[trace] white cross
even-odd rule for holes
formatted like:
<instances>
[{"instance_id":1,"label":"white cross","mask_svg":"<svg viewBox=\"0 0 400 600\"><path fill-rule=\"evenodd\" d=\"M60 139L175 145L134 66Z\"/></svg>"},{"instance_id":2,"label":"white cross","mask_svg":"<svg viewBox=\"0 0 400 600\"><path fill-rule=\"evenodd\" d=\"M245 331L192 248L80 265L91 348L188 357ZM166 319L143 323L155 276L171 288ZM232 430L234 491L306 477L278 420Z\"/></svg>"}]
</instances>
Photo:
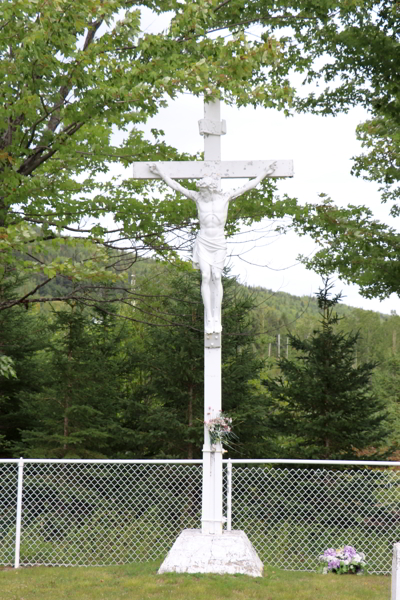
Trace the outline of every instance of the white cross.
<instances>
[{"instance_id":1,"label":"white cross","mask_svg":"<svg viewBox=\"0 0 400 600\"><path fill-rule=\"evenodd\" d=\"M206 176L216 175L221 178L256 178L272 167L270 177L293 177L293 164L292 160L221 161L221 143L220 136L226 133L226 123L220 119L220 100L210 103L204 103L204 119L199 120L199 131L204 137L204 161L177 161L159 162L163 172L172 179L183 179L188 178L201 179ZM223 496L222 477L222 446L218 444L212 449L207 428L204 427L203 463L202 516L202 534L222 534L223 526L222 503ZM216 333L205 334L204 395L204 420L207 421L219 415L222 409L221 394L221 333ZM149 168L156 163L136 162L133 166L133 177L139 179L149 179L160 178Z\"/></svg>"}]
</instances>

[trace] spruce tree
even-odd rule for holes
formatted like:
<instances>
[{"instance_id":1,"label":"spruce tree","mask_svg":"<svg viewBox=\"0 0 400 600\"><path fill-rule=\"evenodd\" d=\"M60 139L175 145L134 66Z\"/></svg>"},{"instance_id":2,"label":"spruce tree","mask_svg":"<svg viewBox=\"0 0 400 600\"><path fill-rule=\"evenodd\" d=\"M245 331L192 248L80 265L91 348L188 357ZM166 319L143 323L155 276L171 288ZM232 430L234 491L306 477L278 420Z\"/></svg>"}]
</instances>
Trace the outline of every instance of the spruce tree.
<instances>
[{"instance_id":1,"label":"spruce tree","mask_svg":"<svg viewBox=\"0 0 400 600\"><path fill-rule=\"evenodd\" d=\"M334 309L341 299L341 293L331 297L332 284L326 279L323 287L317 294L321 327L306 340L289 334L290 345L297 352L294 358L280 358L279 365L281 373L277 378L262 381L270 393L273 411L271 422L276 432L286 437L286 457L317 459L360 459L360 451L366 451L370 459L386 456L390 452L386 445L386 452L382 449L390 432L387 412L381 400L371 390L371 378L377 363L371 362L355 365L355 349L360 332L342 333L337 326L340 319Z\"/></svg>"},{"instance_id":2,"label":"spruce tree","mask_svg":"<svg viewBox=\"0 0 400 600\"><path fill-rule=\"evenodd\" d=\"M163 277L163 288L158 311L165 319L165 326L149 327L144 336L141 359L142 377L132 389L131 397L127 401L124 419L126 450L129 456L188 458L200 458L203 440L204 396L204 309L200 293L200 276L193 272L167 276L167 270ZM234 430L238 437L237 444L229 450L230 456L262 456L269 452L270 438L267 427L268 419L268 408L263 401L264 394L253 381L259 378L264 361L258 357L254 345L255 332L252 311L254 303L249 293L240 291L234 279L224 277L222 364L222 409L234 418Z\"/></svg>"},{"instance_id":3,"label":"spruce tree","mask_svg":"<svg viewBox=\"0 0 400 600\"><path fill-rule=\"evenodd\" d=\"M21 429L30 426L30 418L22 411L21 399L22 395L35 394L41 389L44 358L44 351L48 344L49 335L46 329L46 321L39 308L27 310L22 305L16 305L6 311L0 311L0 362L12 369L0 369L0 457L9 458L13 456L13 446L21 440ZM16 293L14 286L6 285L4 279L0 277L0 301L7 301Z\"/></svg>"},{"instance_id":4,"label":"spruce tree","mask_svg":"<svg viewBox=\"0 0 400 600\"><path fill-rule=\"evenodd\" d=\"M110 456L116 441L121 437L118 413L126 374L130 369L131 357L126 356L124 322L117 322L109 306L109 314L71 302L63 304L48 320L47 328L51 336L42 366L41 387L37 392L20 393L21 411L26 420L21 432L22 441L15 445L15 452L26 456L70 458L101 458Z\"/></svg>"}]
</instances>

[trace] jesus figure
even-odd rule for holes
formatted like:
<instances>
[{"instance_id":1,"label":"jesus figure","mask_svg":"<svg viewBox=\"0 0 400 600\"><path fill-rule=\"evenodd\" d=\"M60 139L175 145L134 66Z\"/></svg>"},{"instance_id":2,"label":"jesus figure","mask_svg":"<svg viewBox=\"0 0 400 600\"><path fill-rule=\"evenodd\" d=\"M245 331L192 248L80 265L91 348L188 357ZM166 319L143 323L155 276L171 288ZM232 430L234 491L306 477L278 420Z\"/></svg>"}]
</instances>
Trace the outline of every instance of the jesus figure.
<instances>
[{"instance_id":1,"label":"jesus figure","mask_svg":"<svg viewBox=\"0 0 400 600\"><path fill-rule=\"evenodd\" d=\"M201 292L205 310L205 334L218 333L222 332L221 317L221 310L223 290L221 278L227 252L227 244L224 232L224 228L227 218L229 202L254 188L267 176L272 174L277 166L274 162L258 176L240 188L226 192L221 191L219 184L220 179L217 175L207 176L200 180L198 184L199 191L188 190L163 172L158 164L154 163L150 168L152 172L164 180L167 185L196 203L199 217L200 228L195 241L193 252L193 263L195 267L200 269L202 276Z\"/></svg>"}]
</instances>

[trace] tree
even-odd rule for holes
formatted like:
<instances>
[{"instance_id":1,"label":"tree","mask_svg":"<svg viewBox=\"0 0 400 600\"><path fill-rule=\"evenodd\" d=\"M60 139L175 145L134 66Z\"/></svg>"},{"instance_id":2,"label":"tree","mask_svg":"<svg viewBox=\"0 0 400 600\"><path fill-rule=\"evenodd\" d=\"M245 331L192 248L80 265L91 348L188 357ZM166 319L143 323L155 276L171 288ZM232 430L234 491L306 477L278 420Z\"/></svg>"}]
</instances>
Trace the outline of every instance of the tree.
<instances>
[{"instance_id":1,"label":"tree","mask_svg":"<svg viewBox=\"0 0 400 600\"><path fill-rule=\"evenodd\" d=\"M127 352L125 342L128 324L100 311L90 311L79 305L70 303L55 311L46 327L51 334L42 363L40 387L36 390L26 391L19 393L21 441L14 444L14 452L28 456L97 458L109 456L115 443L122 435L118 415L122 401L124 384L132 368L133 354Z\"/></svg>"},{"instance_id":2,"label":"tree","mask_svg":"<svg viewBox=\"0 0 400 600\"><path fill-rule=\"evenodd\" d=\"M399 131L400 111L400 106L397 106L397 114L391 116L378 114L374 114L372 118L357 127L357 137L366 151L354 159L354 166L352 170L354 174L367 180L379 183L383 202L391 202L390 214L397 217L400 213L399 201L400 195L399 183L400 179L400 135Z\"/></svg>"},{"instance_id":3,"label":"tree","mask_svg":"<svg viewBox=\"0 0 400 600\"><path fill-rule=\"evenodd\" d=\"M393 428L392 442L396 445L398 441L400 432L400 360L398 355L387 356L380 369L375 372L373 380L373 392L382 399L389 412L390 418ZM397 460L398 453L392 459Z\"/></svg>"},{"instance_id":4,"label":"tree","mask_svg":"<svg viewBox=\"0 0 400 600\"><path fill-rule=\"evenodd\" d=\"M158 300L158 311L168 320L165 327L160 326L147 328L144 336L140 362L141 376L127 398L122 424L125 429L126 452L133 456L192 458L200 457L203 443L204 395L204 309L199 295L200 277L191 270L183 274L171 273L167 279L164 268L164 285ZM253 302L249 293L239 292L235 280L225 277L223 312L224 340L222 348L222 408L234 418L235 432L239 438L230 454L242 456L264 455L272 445L268 435L268 410L263 401L263 394L255 384L263 365L253 348L254 330L252 314ZM172 320L175 326L168 324Z\"/></svg>"},{"instance_id":5,"label":"tree","mask_svg":"<svg viewBox=\"0 0 400 600\"><path fill-rule=\"evenodd\" d=\"M382 200L396 202L391 211L395 215L400 214L397 202L399 198L400 160L399 128L400 120L400 78L397 66L400 59L400 42L399 31L400 17L399 4L390 0L368 0L364 2L344 3L339 7L337 18L326 22L320 29L320 35L309 36L309 32L305 31L304 42L306 47L313 44L313 39L318 38L315 52L320 56L329 56L331 60L323 61L319 69L308 72L308 81L315 81L323 76L327 82L332 84L330 88L323 89L321 93L309 96L299 100L299 105L303 104L304 109L319 113L336 112L339 105L345 110L349 104L362 104L369 112L372 117L357 127L357 137L368 152L356 157L352 173L382 184Z\"/></svg>"},{"instance_id":6,"label":"tree","mask_svg":"<svg viewBox=\"0 0 400 600\"><path fill-rule=\"evenodd\" d=\"M384 0L375 4L375 17L369 20L368 27L364 27L365 21L360 20L360 25L354 31L347 48L342 48L348 53L351 47L361 49L355 67L358 77L363 77L372 84L367 92L368 101L364 103L371 113L371 118L357 127L357 137L368 152L356 157L352 172L356 175L381 184L382 202L395 202L390 211L392 215L398 216L400 209L398 205L400 172L400 138L399 134L400 116L400 79L397 65L400 58L400 44L399 29L400 15L398 3Z\"/></svg>"},{"instance_id":7,"label":"tree","mask_svg":"<svg viewBox=\"0 0 400 600\"><path fill-rule=\"evenodd\" d=\"M400 59L399 17L399 4L390 0L368 1L360 3L343 3L346 16L341 18L333 25L321 47L335 60L323 64L322 69L330 82L340 75L340 84L314 98L316 113L321 107L329 107L332 100L334 106L342 98L346 104L349 96L369 110L371 118L357 127L357 136L365 150L359 157L355 157L352 173L381 185L382 202L393 202L389 213L394 216L399 215L400 145L399 129L400 117L400 78L397 66ZM309 233L321 248L312 259L301 257L308 268L313 269L325 276L338 271L340 279L359 285L361 294L367 297L385 298L392 293L399 294L399 256L400 236L397 230L375 219L372 212L367 207L351 205L344 209L335 206L332 200L323 195L322 203L315 206L297 207L293 219L293 226L300 233ZM312 107L313 100L308 97L304 101L304 106Z\"/></svg>"},{"instance_id":8,"label":"tree","mask_svg":"<svg viewBox=\"0 0 400 600\"><path fill-rule=\"evenodd\" d=\"M387 298L393 293L399 295L400 249L400 232L395 228L374 218L373 212L368 207L351 205L341 208L335 205L333 200L324 194L321 194L322 201L316 205L308 205L296 208L292 214L292 226L300 235L309 234L321 248L310 258L302 255L300 258L307 268L315 270L324 276L337 272L342 280L360 286L360 293L367 298L377 297L381 299ZM394 103L397 107L397 115L378 114L357 128L358 137L368 152L354 159L353 174L381 184L382 202L391 202L390 215L396 218L400 213L399 201L400 195L400 145L399 124L400 106L398 99ZM397 85L400 86L400 81L397 76Z\"/></svg>"},{"instance_id":9,"label":"tree","mask_svg":"<svg viewBox=\"0 0 400 600\"><path fill-rule=\"evenodd\" d=\"M189 202L161 200L154 185L117 177L104 182L104 175L112 173L115 163L127 167L134 160L186 159L160 140L162 132L153 131L154 141L144 139L140 126L171 98L184 91L211 97L223 92L227 101L240 103L259 102L284 107L290 99L291 91L284 77L277 76L271 83L261 69L274 69L282 54L278 43L271 39L248 43L242 33L227 41L207 37L206 30L227 26L229 19L225 10L215 13L216 3L148 3L157 14L173 9L174 17L167 31L157 35L140 33L140 10L128 0L84 0L77 5L61 0L42 2L15 0L2 3L0 11L0 77L2 81L0 133L0 218L3 273L16 280L24 273L41 275L42 279L25 294L13 297L4 307L38 301L33 295L40 291L46 301L45 287L57 274L75 282L73 289L65 298L75 300L85 296L90 281L90 293L96 281L101 287L118 279L116 272L132 264L141 251L169 257L175 246L172 239L179 228L193 233L194 206ZM82 243L82 235L87 238L87 256L81 262L62 255L50 260L46 258L47 248L74 243L74 236ZM243 202L243 217L252 219L255 212L252 202ZM110 212L116 222L109 232L101 221ZM115 248L118 241L126 251L122 258ZM273 186L265 184L266 195L270 196ZM121 134L116 144L115 130Z\"/></svg>"},{"instance_id":10,"label":"tree","mask_svg":"<svg viewBox=\"0 0 400 600\"><path fill-rule=\"evenodd\" d=\"M336 207L330 198L322 197L322 203L314 206L310 205L297 209L292 221L294 227L301 235L308 234L322 247L312 258L299 256L303 263L309 268L324 276L337 272L342 280L357 284L360 288L360 293L367 298L376 297L383 299L393 293L400 294L399 280L400 266L399 258L400 246L400 234L392 227L374 219L372 211L364 207L351 205L344 209Z\"/></svg>"},{"instance_id":11,"label":"tree","mask_svg":"<svg viewBox=\"0 0 400 600\"><path fill-rule=\"evenodd\" d=\"M291 347L299 354L296 359L281 358L280 363L281 375L274 379L265 379L264 384L270 393L272 405L275 411L272 421L276 430L290 437L291 445L287 453L297 458L322 459L357 459L360 451L367 450L374 458L385 455L385 451L376 449L384 447L391 430L386 420L388 416L383 403L371 390L371 379L376 363L367 362L354 366L354 350L359 334L337 332L338 316L333 310L341 298L341 293L331 297L332 284L326 281L317 296L321 317L321 329L315 330L310 338L304 340L290 334Z\"/></svg>"},{"instance_id":12,"label":"tree","mask_svg":"<svg viewBox=\"0 0 400 600\"><path fill-rule=\"evenodd\" d=\"M313 56L325 57L329 56L330 60L319 61L318 68L310 69L307 81L316 81L323 76L330 86L299 101L305 107L311 107L314 111L325 114L330 111L334 114L339 105L345 109L352 104L360 104L376 114L399 118L399 75L397 67L400 54L399 33L399 4L390 0L368 0L361 2L342 2L335 6L323 3L320 9L321 21L315 20L309 31L305 26L300 33L306 49L313 47ZM328 13L323 15L328 6Z\"/></svg>"},{"instance_id":13,"label":"tree","mask_svg":"<svg viewBox=\"0 0 400 600\"><path fill-rule=\"evenodd\" d=\"M47 286L57 275L69 281L70 288L63 298L76 301L90 296L92 303L101 302L92 289L112 285L123 294L131 293L124 272L142 253L172 259L177 248L188 247L196 230L195 207L183 199L172 202L170 196L159 197L159 184L133 181L129 175L115 176L116 164L127 168L133 160L189 159L164 143L161 131L154 131L152 140L145 139L141 126L170 99L186 91L210 99L220 96L229 104L275 107L289 112L291 108L328 113L362 101L367 106L385 106L389 112L394 87L397 44L394 32L398 7L387 0L360 2L297 0L259 0L255 2L207 0L189 2L154 0L142 4L159 15L167 12L172 16L170 26L161 34L150 34L140 30L140 8L129 0L81 0L78 4L60 0L7 0L0 5L0 78L3 83L0 100L0 250L2 257L2 275L18 283L24 274L34 275L29 288L12 296L1 308L54 299ZM293 201L277 199L272 208L275 185L266 180L261 188L238 200L227 227L230 234L239 226L238 221L251 222L267 216L280 216L294 207ZM304 73L307 80L327 80L328 84L337 76L344 76L344 83L332 89L325 88L320 96L296 97L287 79L291 70ZM82 243L82 236L87 240L85 256L75 257L57 251L62 246ZM261 25L260 39L247 39L243 29L253 24ZM111 215L116 225L107 228L104 217ZM56 249L56 257L48 253L49 246ZM330 59L317 66L326 55ZM117 249L125 248L123 257Z\"/></svg>"},{"instance_id":14,"label":"tree","mask_svg":"<svg viewBox=\"0 0 400 600\"><path fill-rule=\"evenodd\" d=\"M0 373L0 452L3 457L12 456L12 445L20 439L20 429L29 425L29 418L21 412L21 394L37 393L41 388L44 359L43 352L48 342L48 334L45 327L45 321L38 311L27 311L21 306L12 309L6 313L0 313L0 360L6 367L4 371Z\"/></svg>"}]
</instances>

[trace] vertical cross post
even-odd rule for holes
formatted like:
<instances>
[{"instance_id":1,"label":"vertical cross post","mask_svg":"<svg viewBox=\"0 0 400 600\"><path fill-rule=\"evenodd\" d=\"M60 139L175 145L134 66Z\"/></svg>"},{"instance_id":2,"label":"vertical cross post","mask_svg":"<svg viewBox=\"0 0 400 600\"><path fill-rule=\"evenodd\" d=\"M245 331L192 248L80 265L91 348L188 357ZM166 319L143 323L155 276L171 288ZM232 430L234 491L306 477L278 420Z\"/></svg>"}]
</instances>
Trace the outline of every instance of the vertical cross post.
<instances>
[{"instance_id":1,"label":"vertical cross post","mask_svg":"<svg viewBox=\"0 0 400 600\"><path fill-rule=\"evenodd\" d=\"M222 125L220 117L220 100L215 100L214 102L208 103L204 103L204 137L204 161L221 161L221 142L220 137L222 133Z\"/></svg>"},{"instance_id":2,"label":"vertical cross post","mask_svg":"<svg viewBox=\"0 0 400 600\"><path fill-rule=\"evenodd\" d=\"M202 517L202 534L222 534L223 524L222 505L223 497L222 474L222 447L220 443L211 447L209 432L205 426L204 431L203 462ZM222 409L221 370L221 333L205 334L204 363L204 420L207 421L218 416ZM220 136L224 132L225 124L220 121L220 100L204 104L204 120L199 122L200 130L204 136L204 161L221 161L221 143Z\"/></svg>"}]
</instances>

